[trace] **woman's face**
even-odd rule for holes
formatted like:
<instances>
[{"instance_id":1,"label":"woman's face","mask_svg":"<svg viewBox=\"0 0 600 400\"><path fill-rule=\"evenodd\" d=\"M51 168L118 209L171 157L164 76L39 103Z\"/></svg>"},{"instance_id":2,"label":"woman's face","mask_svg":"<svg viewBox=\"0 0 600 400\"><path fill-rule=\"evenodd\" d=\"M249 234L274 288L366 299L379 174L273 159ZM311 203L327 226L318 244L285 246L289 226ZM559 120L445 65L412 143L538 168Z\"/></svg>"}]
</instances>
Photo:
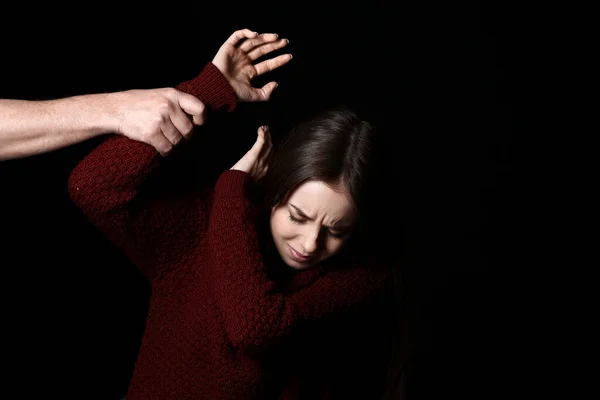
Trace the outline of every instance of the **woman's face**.
<instances>
[{"instance_id":1,"label":"woman's face","mask_svg":"<svg viewBox=\"0 0 600 400\"><path fill-rule=\"evenodd\" d=\"M337 254L349 240L356 221L356 212L345 190L335 189L320 181L307 181L299 186L291 193L286 202L275 207L271 213L270 226L274 242L284 262L292 268L300 270L307 269Z\"/></svg>"}]
</instances>

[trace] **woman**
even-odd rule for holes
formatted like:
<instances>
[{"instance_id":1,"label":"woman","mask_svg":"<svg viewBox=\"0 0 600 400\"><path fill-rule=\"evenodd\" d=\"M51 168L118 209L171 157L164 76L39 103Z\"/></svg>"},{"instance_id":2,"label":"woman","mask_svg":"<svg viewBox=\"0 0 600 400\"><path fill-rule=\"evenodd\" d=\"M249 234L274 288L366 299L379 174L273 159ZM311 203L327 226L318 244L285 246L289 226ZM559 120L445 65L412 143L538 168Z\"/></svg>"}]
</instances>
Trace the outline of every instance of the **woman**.
<instances>
[{"instance_id":1,"label":"woman","mask_svg":"<svg viewBox=\"0 0 600 400\"><path fill-rule=\"evenodd\" d=\"M149 279L152 290L145 331L126 399L243 399L297 396L303 372L273 365L309 332L319 334L319 323L338 313L343 314L375 296L387 280L386 269L351 255L347 250L359 249L363 202L373 129L347 109L337 109L318 117L295 129L277 152L270 168L272 146L268 128L260 127L255 145L230 169L221 174L213 188L179 196L167 191L148 191L148 186L164 159L152 146L120 136L110 137L79 163L70 176L69 189L72 199L83 212ZM244 30L234 33L196 79L178 85L177 89L200 98L210 113L221 110L232 111L237 102L268 100L276 85L273 81L258 90L249 85L254 77L285 64L291 57L285 54L253 65L253 60L288 44L285 40ZM183 117L173 124L180 131L191 129Z\"/></svg>"}]
</instances>

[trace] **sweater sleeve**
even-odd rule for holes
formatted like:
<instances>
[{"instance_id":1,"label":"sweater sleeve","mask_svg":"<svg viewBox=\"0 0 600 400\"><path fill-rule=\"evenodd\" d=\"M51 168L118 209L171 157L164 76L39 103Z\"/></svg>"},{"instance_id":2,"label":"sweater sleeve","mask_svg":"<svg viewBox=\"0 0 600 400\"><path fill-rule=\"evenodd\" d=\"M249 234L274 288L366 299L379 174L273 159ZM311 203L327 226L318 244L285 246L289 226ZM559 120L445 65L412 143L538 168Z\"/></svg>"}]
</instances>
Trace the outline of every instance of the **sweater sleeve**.
<instances>
[{"instance_id":1,"label":"sweater sleeve","mask_svg":"<svg viewBox=\"0 0 600 400\"><path fill-rule=\"evenodd\" d=\"M198 235L206 209L200 196L159 199L141 195L143 184L158 166L163 158L152 146L118 135L111 135L81 161L70 174L68 185L70 197L87 218L135 264L150 280L164 272L166 267L175 263L187 255L192 246L192 241L181 240L182 236ZM213 64L209 62L198 76L177 86L178 89L196 96L205 103L209 111L221 110L232 111L235 106L236 96L226 79Z\"/></svg>"},{"instance_id":2,"label":"sweater sleeve","mask_svg":"<svg viewBox=\"0 0 600 400\"><path fill-rule=\"evenodd\" d=\"M380 287L385 278L384 270L373 266L356 267L328 272L309 286L290 295L277 291L275 284L267 275L261 254L256 226L258 211L246 194L252 184L248 174L240 171L230 170L221 175L216 184L207 234L211 250L215 297L223 319L228 336L233 346L245 350L261 348L272 340L287 334L296 322L312 318L322 318L333 312L341 311L360 303Z\"/></svg>"}]
</instances>

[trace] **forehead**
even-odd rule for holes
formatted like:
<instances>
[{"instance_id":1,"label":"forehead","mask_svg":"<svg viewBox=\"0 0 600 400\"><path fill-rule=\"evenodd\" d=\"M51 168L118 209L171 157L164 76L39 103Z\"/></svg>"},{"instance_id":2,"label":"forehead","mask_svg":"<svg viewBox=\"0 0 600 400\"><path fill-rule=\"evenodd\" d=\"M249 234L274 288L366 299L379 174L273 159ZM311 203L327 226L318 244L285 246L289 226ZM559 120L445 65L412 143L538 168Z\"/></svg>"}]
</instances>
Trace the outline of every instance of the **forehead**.
<instances>
[{"instance_id":1,"label":"forehead","mask_svg":"<svg viewBox=\"0 0 600 400\"><path fill-rule=\"evenodd\" d=\"M322 215L338 220L349 217L354 214L354 208L345 189L334 187L320 181L307 181L296 188L291 194L288 200L288 204L292 204L311 216Z\"/></svg>"}]
</instances>

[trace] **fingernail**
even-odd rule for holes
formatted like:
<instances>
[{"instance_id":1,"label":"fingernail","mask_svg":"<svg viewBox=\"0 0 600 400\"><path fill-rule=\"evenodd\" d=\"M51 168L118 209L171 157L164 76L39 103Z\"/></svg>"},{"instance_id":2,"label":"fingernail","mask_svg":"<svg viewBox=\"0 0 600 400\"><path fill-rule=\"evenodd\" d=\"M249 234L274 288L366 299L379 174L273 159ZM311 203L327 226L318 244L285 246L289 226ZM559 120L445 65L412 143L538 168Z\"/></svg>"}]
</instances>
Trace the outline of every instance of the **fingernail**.
<instances>
[{"instance_id":1,"label":"fingernail","mask_svg":"<svg viewBox=\"0 0 600 400\"><path fill-rule=\"evenodd\" d=\"M289 39L285 38L287 39L283 39L286 41L286 44L289 44Z\"/></svg>"}]
</instances>

